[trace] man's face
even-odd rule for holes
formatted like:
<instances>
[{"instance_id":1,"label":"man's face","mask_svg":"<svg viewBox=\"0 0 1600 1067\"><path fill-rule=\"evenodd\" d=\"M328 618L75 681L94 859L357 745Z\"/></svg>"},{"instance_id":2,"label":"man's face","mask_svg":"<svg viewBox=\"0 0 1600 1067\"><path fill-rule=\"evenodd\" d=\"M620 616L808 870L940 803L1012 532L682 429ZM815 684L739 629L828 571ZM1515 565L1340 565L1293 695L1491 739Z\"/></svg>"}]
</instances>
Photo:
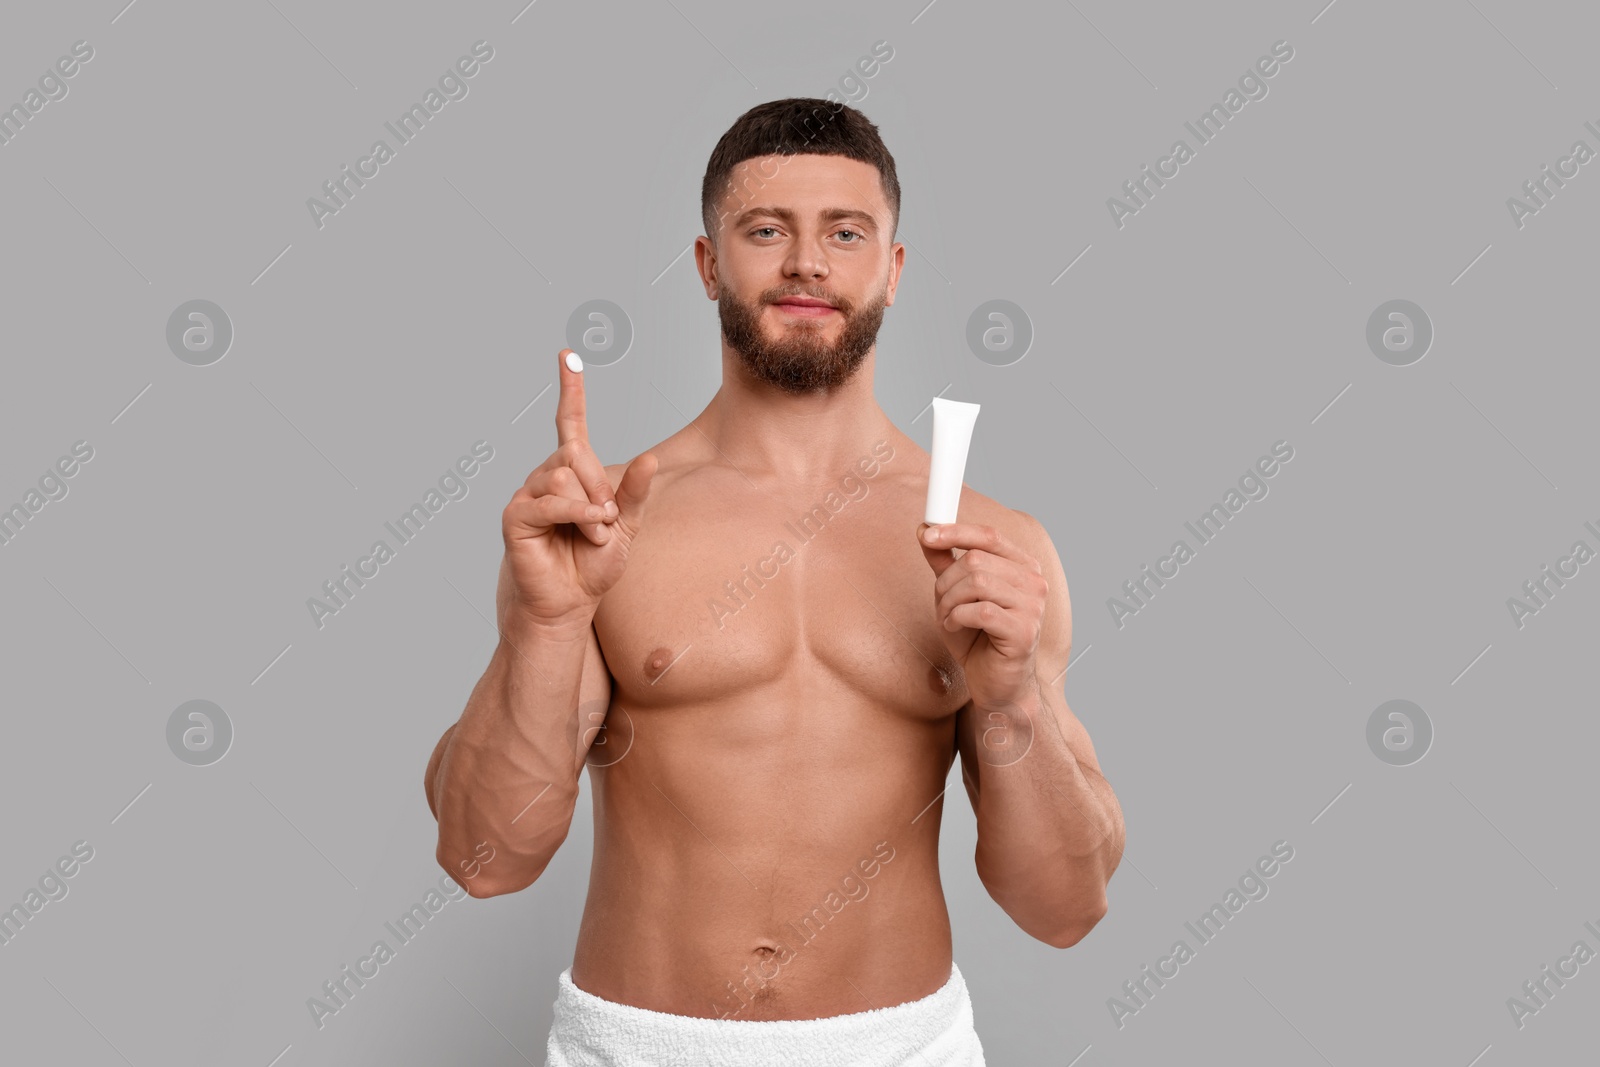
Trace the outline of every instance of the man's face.
<instances>
[{"instance_id":1,"label":"man's face","mask_svg":"<svg viewBox=\"0 0 1600 1067\"><path fill-rule=\"evenodd\" d=\"M904 254L903 245L892 243L892 221L876 167L841 156L794 155L762 157L742 162L732 174L733 187L724 194L716 246L702 238L697 243L697 259L708 294L718 300L723 337L755 378L796 395L830 389L850 380L874 345L885 307L892 305Z\"/></svg>"}]
</instances>

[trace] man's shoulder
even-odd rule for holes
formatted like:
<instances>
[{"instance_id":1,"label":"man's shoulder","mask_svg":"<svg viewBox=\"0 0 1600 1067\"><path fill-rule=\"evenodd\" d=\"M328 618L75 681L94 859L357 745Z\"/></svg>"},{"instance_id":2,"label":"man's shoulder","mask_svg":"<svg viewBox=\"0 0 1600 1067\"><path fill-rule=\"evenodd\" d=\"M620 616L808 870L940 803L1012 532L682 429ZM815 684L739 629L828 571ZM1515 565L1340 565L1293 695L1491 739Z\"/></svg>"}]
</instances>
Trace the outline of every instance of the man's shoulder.
<instances>
[{"instance_id":1,"label":"man's shoulder","mask_svg":"<svg viewBox=\"0 0 1600 1067\"><path fill-rule=\"evenodd\" d=\"M665 481L680 474L689 458L683 445L684 428L678 432L640 452L632 458L618 463L604 464L604 469L614 491L620 483L628 467L647 451L656 457L657 469L652 485L658 486Z\"/></svg>"}]
</instances>

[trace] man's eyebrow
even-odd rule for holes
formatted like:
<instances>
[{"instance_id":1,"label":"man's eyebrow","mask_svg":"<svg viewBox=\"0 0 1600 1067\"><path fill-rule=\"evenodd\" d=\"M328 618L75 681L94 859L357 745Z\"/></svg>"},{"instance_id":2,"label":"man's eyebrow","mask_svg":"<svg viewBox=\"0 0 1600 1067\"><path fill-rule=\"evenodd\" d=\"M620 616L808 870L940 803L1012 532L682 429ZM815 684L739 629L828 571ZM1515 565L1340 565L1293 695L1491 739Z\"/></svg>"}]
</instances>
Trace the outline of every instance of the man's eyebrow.
<instances>
[{"instance_id":1,"label":"man's eyebrow","mask_svg":"<svg viewBox=\"0 0 1600 1067\"><path fill-rule=\"evenodd\" d=\"M733 221L732 226L741 227L759 217L773 217L793 226L798 214L790 208L778 206L757 206L740 213ZM861 220L875 228L875 221L870 212L862 208L836 207L822 210L819 214L820 220L825 223L848 219Z\"/></svg>"}]
</instances>

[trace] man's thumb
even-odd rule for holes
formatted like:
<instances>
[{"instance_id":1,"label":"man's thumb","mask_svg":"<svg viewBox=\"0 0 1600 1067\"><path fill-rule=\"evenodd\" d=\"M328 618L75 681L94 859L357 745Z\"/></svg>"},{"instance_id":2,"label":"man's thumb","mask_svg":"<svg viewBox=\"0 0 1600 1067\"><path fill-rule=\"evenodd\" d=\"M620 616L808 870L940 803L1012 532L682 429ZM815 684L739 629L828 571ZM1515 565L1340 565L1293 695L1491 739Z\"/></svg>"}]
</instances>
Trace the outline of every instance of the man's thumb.
<instances>
[{"instance_id":1,"label":"man's thumb","mask_svg":"<svg viewBox=\"0 0 1600 1067\"><path fill-rule=\"evenodd\" d=\"M620 520L626 521L632 530L637 531L643 519L654 476L659 466L659 460L653 453L646 451L631 461L619 483L616 494Z\"/></svg>"},{"instance_id":2,"label":"man's thumb","mask_svg":"<svg viewBox=\"0 0 1600 1067\"><path fill-rule=\"evenodd\" d=\"M930 547L923 539L922 534L929 524L923 522L917 528L917 540L925 558L936 576L941 575L954 561L953 553L948 549Z\"/></svg>"}]
</instances>

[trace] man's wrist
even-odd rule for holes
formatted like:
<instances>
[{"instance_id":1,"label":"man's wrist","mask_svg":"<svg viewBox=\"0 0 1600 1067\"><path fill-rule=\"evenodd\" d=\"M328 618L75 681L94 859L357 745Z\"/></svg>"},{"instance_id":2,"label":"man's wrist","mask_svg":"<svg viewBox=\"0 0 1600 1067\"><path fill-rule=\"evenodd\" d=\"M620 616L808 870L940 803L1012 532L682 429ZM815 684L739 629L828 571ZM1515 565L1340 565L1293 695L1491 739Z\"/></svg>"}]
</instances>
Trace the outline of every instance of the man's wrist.
<instances>
[{"instance_id":1,"label":"man's wrist","mask_svg":"<svg viewBox=\"0 0 1600 1067\"><path fill-rule=\"evenodd\" d=\"M503 614L499 629L502 641L519 648L532 644L560 645L587 640L592 630L592 614L557 620L537 619L516 608L512 608Z\"/></svg>"},{"instance_id":2,"label":"man's wrist","mask_svg":"<svg viewBox=\"0 0 1600 1067\"><path fill-rule=\"evenodd\" d=\"M995 702L983 702L975 699L973 705L974 711L984 714L995 712L1008 715L1024 714L1031 718L1039 715L1044 709L1043 692L1036 673L1030 673L1029 680L1013 697Z\"/></svg>"}]
</instances>

